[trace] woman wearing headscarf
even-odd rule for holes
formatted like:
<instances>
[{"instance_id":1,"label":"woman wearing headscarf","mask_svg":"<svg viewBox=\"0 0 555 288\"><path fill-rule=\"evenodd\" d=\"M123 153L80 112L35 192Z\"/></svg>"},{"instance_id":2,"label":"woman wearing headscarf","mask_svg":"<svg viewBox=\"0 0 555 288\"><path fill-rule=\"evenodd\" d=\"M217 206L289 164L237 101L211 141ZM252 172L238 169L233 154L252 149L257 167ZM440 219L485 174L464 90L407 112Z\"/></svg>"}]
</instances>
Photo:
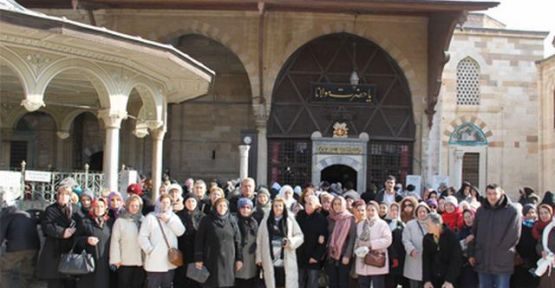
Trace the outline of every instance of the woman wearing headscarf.
<instances>
[{"instance_id":1,"label":"woman wearing headscarf","mask_svg":"<svg viewBox=\"0 0 555 288\"><path fill-rule=\"evenodd\" d=\"M209 277L202 287L234 287L235 273L243 267L241 248L241 235L237 223L232 217L229 212L229 202L224 198L219 198L214 202L211 213L201 219L195 240L195 264L200 270L204 265L210 273Z\"/></svg>"},{"instance_id":2,"label":"woman wearing headscarf","mask_svg":"<svg viewBox=\"0 0 555 288\"><path fill-rule=\"evenodd\" d=\"M290 185L283 185L280 190L278 196L282 198L285 201L286 207L289 211L289 212L293 213L292 215L296 214L300 209L299 205L295 199L294 196L295 195L294 190Z\"/></svg>"},{"instance_id":3,"label":"woman wearing headscarf","mask_svg":"<svg viewBox=\"0 0 555 288\"><path fill-rule=\"evenodd\" d=\"M552 261L555 250L555 229L553 229L555 226L555 220L551 220L553 221L548 225L547 225L543 231L537 246L537 251L539 255L541 255L543 261ZM552 268L555 267L551 262L541 275L539 288L551 288L555 287L555 273Z\"/></svg>"},{"instance_id":4,"label":"woman wearing headscarf","mask_svg":"<svg viewBox=\"0 0 555 288\"><path fill-rule=\"evenodd\" d=\"M299 270L299 288L318 288L319 273L323 265L323 260L326 250L326 246L328 238L328 219L319 212L321 206L317 196L313 195L309 195L303 199L305 209L301 211L297 214L296 219L304 235L304 242L297 250L297 254Z\"/></svg>"},{"instance_id":5,"label":"woman wearing headscarf","mask_svg":"<svg viewBox=\"0 0 555 288\"><path fill-rule=\"evenodd\" d=\"M459 202L463 201L468 197L470 196L470 190L472 189L472 185L470 182L466 181L464 181L461 186L459 190L456 192L455 196Z\"/></svg>"},{"instance_id":6,"label":"woman wearing headscarf","mask_svg":"<svg viewBox=\"0 0 555 288\"><path fill-rule=\"evenodd\" d=\"M379 217L379 204L374 201L370 201L366 206L366 219L357 224L356 233L355 252L364 249L366 253L362 253L356 252L357 256L355 261L356 273L358 276L358 283L360 288L369 288L367 287L381 288L385 288L385 275L389 273L389 260L387 248L392 244L392 235L387 223ZM385 256L385 265L382 267L377 267L366 264L364 260L364 256L371 251L382 252Z\"/></svg>"},{"instance_id":7,"label":"woman wearing headscarf","mask_svg":"<svg viewBox=\"0 0 555 288\"><path fill-rule=\"evenodd\" d=\"M474 240L474 235L472 235L472 226L474 222L475 215L475 211L470 209L465 209L463 212L464 225L459 231L457 236L461 247L463 259L462 260L461 275L460 273L459 281L457 287L464 288L473 288L478 287L478 274L470 264L468 260L468 248L469 244Z\"/></svg>"},{"instance_id":8,"label":"woman wearing headscarf","mask_svg":"<svg viewBox=\"0 0 555 288\"><path fill-rule=\"evenodd\" d=\"M177 212L184 210L183 193L182 187L178 184L171 184L168 188L168 193L169 195L172 199L172 208L173 212L177 214Z\"/></svg>"},{"instance_id":9,"label":"woman wearing headscarf","mask_svg":"<svg viewBox=\"0 0 555 288\"><path fill-rule=\"evenodd\" d=\"M77 210L77 215L81 218L79 219L84 219L89 213L89 211L91 207L91 205L94 200L94 195L89 189L85 189L85 191L81 194L79 199L80 205L78 212Z\"/></svg>"},{"instance_id":10,"label":"woman wearing headscarf","mask_svg":"<svg viewBox=\"0 0 555 288\"><path fill-rule=\"evenodd\" d=\"M326 266L331 288L346 288L349 280L349 274L351 261L350 260L353 253L353 249L356 238L356 225L354 216L347 209L346 201L342 196L337 196L333 199L328 220L329 224L328 229L329 233L328 252L328 262Z\"/></svg>"},{"instance_id":11,"label":"woman wearing headscarf","mask_svg":"<svg viewBox=\"0 0 555 288\"><path fill-rule=\"evenodd\" d=\"M423 248L422 265L424 288L454 288L461 272L462 260L462 252L457 237L453 231L443 224L442 217L436 213L430 213L426 218L425 222L429 232L423 237Z\"/></svg>"},{"instance_id":12,"label":"woman wearing headscarf","mask_svg":"<svg viewBox=\"0 0 555 288\"><path fill-rule=\"evenodd\" d=\"M542 233L544 228L550 223L553 217L553 209L550 205L544 204L540 204L537 209L539 218L538 219L535 223L532 228L532 234L533 238L537 241L541 240Z\"/></svg>"},{"instance_id":13,"label":"woman wearing headscarf","mask_svg":"<svg viewBox=\"0 0 555 288\"><path fill-rule=\"evenodd\" d=\"M258 191L256 199L255 212L254 210L253 216L259 224L267 213L271 210L270 192L266 188L262 187Z\"/></svg>"},{"instance_id":14,"label":"woman wearing headscarf","mask_svg":"<svg viewBox=\"0 0 555 288\"><path fill-rule=\"evenodd\" d=\"M408 196L404 198L403 199L400 203L401 210L400 211L400 217L403 223L407 223L415 217L415 209L418 203L417 199L411 196Z\"/></svg>"},{"instance_id":15,"label":"woman wearing headscarf","mask_svg":"<svg viewBox=\"0 0 555 288\"><path fill-rule=\"evenodd\" d=\"M411 288L422 288L422 265L423 237L428 233L425 224L425 220L430 211L429 207L424 203L419 203L415 209L415 219L409 221L406 225L402 235L402 240L406 253L403 274L409 281Z\"/></svg>"},{"instance_id":16,"label":"woman wearing headscarf","mask_svg":"<svg viewBox=\"0 0 555 288\"><path fill-rule=\"evenodd\" d=\"M118 268L117 272L118 276L118 287L142 288L144 284L145 274L143 267L143 262L142 251L138 241L139 230L144 219L142 212L142 199L137 195L132 194L126 200L126 210L115 222L112 229L112 235L110 247L110 264L114 265Z\"/></svg>"},{"instance_id":17,"label":"woman wearing headscarf","mask_svg":"<svg viewBox=\"0 0 555 288\"><path fill-rule=\"evenodd\" d=\"M453 231L458 232L462 227L464 223L463 219L462 210L459 205L457 198L453 196L445 197L444 213L441 215L443 224Z\"/></svg>"},{"instance_id":18,"label":"woman wearing headscarf","mask_svg":"<svg viewBox=\"0 0 555 288\"><path fill-rule=\"evenodd\" d=\"M169 247L165 239L166 238L171 248L178 248L177 238L185 232L185 228L178 216L172 210L172 199L168 194L160 195L155 211L147 215L144 220L139 231L138 241L141 248L145 254L144 268L147 273L147 288L168 288L172 286L174 271L177 267L169 261L168 256Z\"/></svg>"},{"instance_id":19,"label":"woman wearing headscarf","mask_svg":"<svg viewBox=\"0 0 555 288\"><path fill-rule=\"evenodd\" d=\"M119 216L119 215L125 211L124 205L124 201L122 196L120 192L114 191L109 194L108 199L108 204L109 208L108 215L114 222Z\"/></svg>"},{"instance_id":20,"label":"woman wearing headscarf","mask_svg":"<svg viewBox=\"0 0 555 288\"><path fill-rule=\"evenodd\" d=\"M84 249L88 252L87 253L92 255L95 261L95 268L94 272L81 276L77 282L77 288L83 288L87 287L104 288L110 286L109 249L110 245L111 230L113 222L107 215L107 203L102 197L92 202L88 217L84 218L78 226L77 233L77 253Z\"/></svg>"},{"instance_id":21,"label":"woman wearing headscarf","mask_svg":"<svg viewBox=\"0 0 555 288\"><path fill-rule=\"evenodd\" d=\"M392 234L392 244L388 247L388 251L390 268L390 273L385 276L385 286L388 288L395 288L400 284L406 285L406 278L403 277L403 266L406 253L402 240L402 235L405 225L400 218L400 204L395 202L390 205L388 214L385 220Z\"/></svg>"},{"instance_id":22,"label":"woman wearing headscarf","mask_svg":"<svg viewBox=\"0 0 555 288\"><path fill-rule=\"evenodd\" d=\"M176 213L185 227L185 233L178 238L178 248L183 254L184 266L177 268L174 277L174 288L200 288L201 284L187 277L186 276L186 270L189 263L194 263L195 243L195 237L201 220L204 214L200 209L198 198L194 193L189 193L184 196L184 209Z\"/></svg>"},{"instance_id":23,"label":"woman wearing headscarf","mask_svg":"<svg viewBox=\"0 0 555 288\"><path fill-rule=\"evenodd\" d=\"M535 239L531 233L537 218L536 208L534 204L529 203L524 205L522 212L523 218L522 217L521 235L518 243L516 247L515 266L514 272L511 276L511 287L516 288L533 288L539 286L539 279L533 276L533 274L529 271L536 268L536 263L539 258L539 256L536 251L536 246L541 239Z\"/></svg>"},{"instance_id":24,"label":"woman wearing headscarf","mask_svg":"<svg viewBox=\"0 0 555 288\"><path fill-rule=\"evenodd\" d=\"M264 281L267 288L275 288L280 287L291 288L295 288L299 286L296 250L304 241L304 236L296 220L291 216L287 210L285 200L279 196L274 199L270 213L261 222L257 237L256 263L262 267L264 275Z\"/></svg>"},{"instance_id":25,"label":"woman wearing headscarf","mask_svg":"<svg viewBox=\"0 0 555 288\"><path fill-rule=\"evenodd\" d=\"M257 283L258 268L256 264L256 243L258 228L258 222L253 217L253 207L254 205L249 198L243 197L238 200L238 208L237 219L239 230L241 234L241 243L239 253L242 253L243 264L240 270L236 271L235 287L242 288L255 288Z\"/></svg>"},{"instance_id":26,"label":"woman wearing headscarf","mask_svg":"<svg viewBox=\"0 0 555 288\"><path fill-rule=\"evenodd\" d=\"M43 247L41 251L37 268L37 275L39 279L43 279L48 281L48 288L61 288L74 286L74 279L68 278L64 275L60 274L57 270L61 254L69 252L73 244L76 230L76 225L79 220L77 214L74 214L73 208L70 202L70 196L72 192L70 186L60 186L57 190L56 199L56 203L51 204L45 210L41 222L42 230L46 237Z\"/></svg>"}]
</instances>

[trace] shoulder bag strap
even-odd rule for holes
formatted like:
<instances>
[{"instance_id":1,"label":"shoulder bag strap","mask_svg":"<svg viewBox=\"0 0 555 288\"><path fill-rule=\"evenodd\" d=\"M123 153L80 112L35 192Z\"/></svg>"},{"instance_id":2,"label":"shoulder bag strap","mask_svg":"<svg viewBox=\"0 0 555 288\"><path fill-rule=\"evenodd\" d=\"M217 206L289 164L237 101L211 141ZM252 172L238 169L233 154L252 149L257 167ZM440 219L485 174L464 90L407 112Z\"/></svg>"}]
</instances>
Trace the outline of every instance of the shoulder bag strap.
<instances>
[{"instance_id":1,"label":"shoulder bag strap","mask_svg":"<svg viewBox=\"0 0 555 288\"><path fill-rule=\"evenodd\" d=\"M425 234L421 225L418 221L419 220L415 220L418 222L416 222L418 226L420 231L421 231L422 235L425 236L426 232Z\"/></svg>"},{"instance_id":2,"label":"shoulder bag strap","mask_svg":"<svg viewBox=\"0 0 555 288\"><path fill-rule=\"evenodd\" d=\"M160 221L158 217L155 216L156 218L162 233L163 237L168 248L168 249L172 249L171 248L165 234L164 230Z\"/></svg>"}]
</instances>

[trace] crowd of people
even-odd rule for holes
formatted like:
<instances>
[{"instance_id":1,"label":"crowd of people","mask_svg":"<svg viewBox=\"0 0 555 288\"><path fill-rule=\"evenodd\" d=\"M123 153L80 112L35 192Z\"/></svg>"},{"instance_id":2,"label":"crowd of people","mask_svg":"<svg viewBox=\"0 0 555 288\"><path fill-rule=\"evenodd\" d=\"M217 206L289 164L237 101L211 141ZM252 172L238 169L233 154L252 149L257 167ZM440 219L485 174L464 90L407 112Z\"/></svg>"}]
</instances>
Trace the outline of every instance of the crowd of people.
<instances>
[{"instance_id":1,"label":"crowd of people","mask_svg":"<svg viewBox=\"0 0 555 288\"><path fill-rule=\"evenodd\" d=\"M551 192L546 192L542 200L530 187L521 188L519 201L512 202L501 187L491 183L481 194L478 188L466 182L460 188L440 187L437 191L428 189L419 194L411 184L403 188L393 176L388 176L382 189L376 193L371 191L360 194L351 189L343 189L339 184L299 187L274 183L270 188L257 187L253 178L242 179L237 187L232 183L223 188L215 183L206 184L203 180L188 179L183 186L167 181L159 190L159 196L154 202L146 195L141 184L130 184L125 197L116 191L97 197L85 189L75 196L75 188L65 184L57 188L56 201L38 214L17 209L13 201L4 199L0 220L0 244L5 244L5 251L0 257L1 287L28 287L35 278L46 280L48 287L120 287L143 288L176 287L305 288L329 287L392 288L396 287L419 288L493 288L555 287L555 274L551 273L555 243L553 212L555 202ZM94 271L79 277L69 276L59 272L59 262L63 254L70 252L91 254L95 261ZM176 263L167 256L176 247L182 254L183 263ZM205 280L199 280L191 274L193 269L209 272Z\"/></svg>"}]
</instances>

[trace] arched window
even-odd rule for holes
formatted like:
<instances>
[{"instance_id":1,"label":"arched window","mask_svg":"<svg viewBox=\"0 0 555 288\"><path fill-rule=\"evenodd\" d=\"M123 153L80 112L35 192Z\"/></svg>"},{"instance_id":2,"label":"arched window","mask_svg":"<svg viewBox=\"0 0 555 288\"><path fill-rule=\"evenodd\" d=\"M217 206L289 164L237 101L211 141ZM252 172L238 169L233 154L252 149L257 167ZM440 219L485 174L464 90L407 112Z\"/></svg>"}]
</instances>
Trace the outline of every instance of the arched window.
<instances>
[{"instance_id":1,"label":"arched window","mask_svg":"<svg viewBox=\"0 0 555 288\"><path fill-rule=\"evenodd\" d=\"M480 68L477 62L473 59L469 57L466 57L458 63L457 68L456 74L457 78L456 83L457 101L457 105L480 105L480 84L479 80L480 74Z\"/></svg>"}]
</instances>

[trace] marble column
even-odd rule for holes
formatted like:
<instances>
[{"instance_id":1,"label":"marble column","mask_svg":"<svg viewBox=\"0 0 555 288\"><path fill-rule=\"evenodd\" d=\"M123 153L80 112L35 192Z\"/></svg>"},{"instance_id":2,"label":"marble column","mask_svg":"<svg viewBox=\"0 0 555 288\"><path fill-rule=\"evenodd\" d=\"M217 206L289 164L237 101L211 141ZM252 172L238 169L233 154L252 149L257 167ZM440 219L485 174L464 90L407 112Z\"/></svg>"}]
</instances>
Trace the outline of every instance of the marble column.
<instances>
[{"instance_id":1,"label":"marble column","mask_svg":"<svg viewBox=\"0 0 555 288\"><path fill-rule=\"evenodd\" d=\"M154 200L158 198L159 189L161 185L162 181L162 169L163 147L163 141L166 131L164 127L160 127L151 131L153 149L152 147L152 158L151 177L153 185L152 192L152 199Z\"/></svg>"},{"instance_id":2,"label":"marble column","mask_svg":"<svg viewBox=\"0 0 555 288\"><path fill-rule=\"evenodd\" d=\"M249 176L248 175L248 157L249 157L248 153L250 149L250 145L239 145L240 159L240 179L244 179Z\"/></svg>"},{"instance_id":3,"label":"marble column","mask_svg":"<svg viewBox=\"0 0 555 288\"><path fill-rule=\"evenodd\" d=\"M99 112L99 117L104 121L106 134L103 163L104 182L104 186L112 191L117 191L118 187L118 173L119 151L119 134L122 120L127 117L127 111L117 111L103 110Z\"/></svg>"},{"instance_id":4,"label":"marble column","mask_svg":"<svg viewBox=\"0 0 555 288\"><path fill-rule=\"evenodd\" d=\"M463 174L463 163L464 151L458 149L454 151L455 161L454 165L455 171L454 184L453 182L454 187L461 187L463 179L462 180Z\"/></svg>"}]
</instances>

